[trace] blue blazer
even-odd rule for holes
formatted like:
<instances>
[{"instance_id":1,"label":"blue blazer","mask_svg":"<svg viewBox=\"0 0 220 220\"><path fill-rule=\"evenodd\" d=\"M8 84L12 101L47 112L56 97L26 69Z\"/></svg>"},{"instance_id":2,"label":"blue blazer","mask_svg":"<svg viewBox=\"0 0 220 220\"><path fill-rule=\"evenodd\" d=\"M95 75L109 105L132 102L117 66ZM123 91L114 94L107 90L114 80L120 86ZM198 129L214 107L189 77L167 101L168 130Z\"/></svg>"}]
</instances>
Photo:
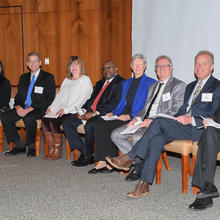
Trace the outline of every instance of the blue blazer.
<instances>
[{"instance_id":1,"label":"blue blazer","mask_svg":"<svg viewBox=\"0 0 220 220\"><path fill-rule=\"evenodd\" d=\"M212 118L214 117L214 113L218 107L220 100L220 81L211 75L197 97L192 107L192 117L194 117L196 124L196 126L192 126L193 141L194 140L198 140L203 130L204 129L198 129L195 127L197 127L203 126L202 121L203 120L200 116L200 115L206 118ZM175 116L185 115L186 114L186 110L188 106L188 102L190 98L191 94L192 94L197 82L197 80L187 85L185 92L184 102ZM205 93L211 93L212 95L212 101L206 101L202 100L202 94Z\"/></svg>"},{"instance_id":2,"label":"blue blazer","mask_svg":"<svg viewBox=\"0 0 220 220\"><path fill-rule=\"evenodd\" d=\"M133 103L132 108L130 115L131 117L135 117L144 107L148 93L148 90L149 88L156 80L147 76L144 74L142 77L142 78L137 89ZM122 95L119 103L115 109L113 110L113 114L118 116L122 114L123 114L124 110L126 106L126 96L130 86L134 78L129 78L131 79L124 80L122 84Z\"/></svg>"}]
</instances>

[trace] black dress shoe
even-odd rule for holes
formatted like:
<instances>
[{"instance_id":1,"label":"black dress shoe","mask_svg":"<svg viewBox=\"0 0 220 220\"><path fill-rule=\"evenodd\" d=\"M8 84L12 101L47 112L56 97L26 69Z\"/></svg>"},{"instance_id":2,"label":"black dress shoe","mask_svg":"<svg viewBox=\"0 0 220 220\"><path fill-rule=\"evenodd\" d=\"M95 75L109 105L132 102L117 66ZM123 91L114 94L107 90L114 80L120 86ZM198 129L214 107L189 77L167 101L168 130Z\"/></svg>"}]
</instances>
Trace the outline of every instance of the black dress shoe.
<instances>
[{"instance_id":1,"label":"black dress shoe","mask_svg":"<svg viewBox=\"0 0 220 220\"><path fill-rule=\"evenodd\" d=\"M139 179L140 177L141 171L138 171L134 169L130 172L130 174L126 176L125 180L128 181L135 181Z\"/></svg>"},{"instance_id":2,"label":"black dress shoe","mask_svg":"<svg viewBox=\"0 0 220 220\"><path fill-rule=\"evenodd\" d=\"M16 148L16 146L13 150L5 152L5 155L14 155L26 152L26 148Z\"/></svg>"},{"instance_id":3,"label":"black dress shoe","mask_svg":"<svg viewBox=\"0 0 220 220\"><path fill-rule=\"evenodd\" d=\"M32 148L28 148L28 152L27 155L28 157L32 157L36 156L36 150Z\"/></svg>"},{"instance_id":4,"label":"black dress shoe","mask_svg":"<svg viewBox=\"0 0 220 220\"><path fill-rule=\"evenodd\" d=\"M115 168L111 169L106 168L108 167L104 167L99 169L93 168L93 169L88 171L88 174L92 174L103 173L111 173L117 170L113 169Z\"/></svg>"},{"instance_id":5,"label":"black dress shoe","mask_svg":"<svg viewBox=\"0 0 220 220\"><path fill-rule=\"evenodd\" d=\"M83 159L76 164L76 167L80 167L90 165L88 164L93 164L94 162L94 157L92 156L85 156Z\"/></svg>"},{"instance_id":6,"label":"black dress shoe","mask_svg":"<svg viewBox=\"0 0 220 220\"><path fill-rule=\"evenodd\" d=\"M209 184L206 188L202 190L197 193L196 198L215 198L219 197L219 193L215 185L213 184Z\"/></svg>"},{"instance_id":7,"label":"black dress shoe","mask_svg":"<svg viewBox=\"0 0 220 220\"><path fill-rule=\"evenodd\" d=\"M191 210L200 211L198 210L203 210L205 209L213 206L213 203L212 198L196 198L196 199L193 203L189 205L189 209Z\"/></svg>"},{"instance_id":8,"label":"black dress shoe","mask_svg":"<svg viewBox=\"0 0 220 220\"><path fill-rule=\"evenodd\" d=\"M78 160L73 161L70 163L74 166L78 164L80 162L84 160L85 156L84 154L80 154L79 158L78 159Z\"/></svg>"}]
</instances>

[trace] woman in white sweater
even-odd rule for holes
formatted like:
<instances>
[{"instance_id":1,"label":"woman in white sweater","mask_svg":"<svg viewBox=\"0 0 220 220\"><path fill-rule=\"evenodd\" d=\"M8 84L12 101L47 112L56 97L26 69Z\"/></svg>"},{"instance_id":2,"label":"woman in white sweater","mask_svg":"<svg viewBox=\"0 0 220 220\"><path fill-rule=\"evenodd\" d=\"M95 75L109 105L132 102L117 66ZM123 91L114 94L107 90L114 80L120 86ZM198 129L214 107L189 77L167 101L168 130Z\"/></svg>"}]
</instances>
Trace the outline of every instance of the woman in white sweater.
<instances>
[{"instance_id":1,"label":"woman in white sweater","mask_svg":"<svg viewBox=\"0 0 220 220\"><path fill-rule=\"evenodd\" d=\"M76 115L78 111L90 97L93 89L92 84L90 78L86 74L85 68L81 59L77 56L71 56L67 64L67 78L65 78L58 93L55 98L52 104L48 108L42 122L42 130L48 145L48 154L43 158L51 160L55 160L60 158L62 154L61 153L62 150L61 145L62 138L61 134L60 125L64 119L72 120Z\"/></svg>"}]
</instances>

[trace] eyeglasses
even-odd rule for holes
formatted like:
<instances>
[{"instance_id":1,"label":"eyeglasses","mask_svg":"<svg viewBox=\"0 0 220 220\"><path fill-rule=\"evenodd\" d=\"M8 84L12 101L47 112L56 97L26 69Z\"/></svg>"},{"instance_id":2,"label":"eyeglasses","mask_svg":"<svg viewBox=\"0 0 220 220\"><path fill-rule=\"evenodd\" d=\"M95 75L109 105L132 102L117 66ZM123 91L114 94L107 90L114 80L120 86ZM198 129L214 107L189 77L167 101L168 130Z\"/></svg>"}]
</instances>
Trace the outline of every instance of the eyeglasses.
<instances>
[{"instance_id":1,"label":"eyeglasses","mask_svg":"<svg viewBox=\"0 0 220 220\"><path fill-rule=\"evenodd\" d=\"M115 67L113 66L110 66L102 68L102 71L104 71Z\"/></svg>"},{"instance_id":2,"label":"eyeglasses","mask_svg":"<svg viewBox=\"0 0 220 220\"><path fill-rule=\"evenodd\" d=\"M166 64L162 65L156 65L155 67L156 69L163 68L167 68L173 66L170 64Z\"/></svg>"}]
</instances>

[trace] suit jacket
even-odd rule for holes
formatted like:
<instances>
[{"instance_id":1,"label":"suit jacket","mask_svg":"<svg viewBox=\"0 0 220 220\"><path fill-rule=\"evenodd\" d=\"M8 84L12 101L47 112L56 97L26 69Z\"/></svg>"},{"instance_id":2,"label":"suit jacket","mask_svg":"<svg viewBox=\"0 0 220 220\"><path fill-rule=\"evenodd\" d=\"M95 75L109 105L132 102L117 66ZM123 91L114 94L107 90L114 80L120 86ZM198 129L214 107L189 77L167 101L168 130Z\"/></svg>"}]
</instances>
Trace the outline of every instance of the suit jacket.
<instances>
[{"instance_id":1,"label":"suit jacket","mask_svg":"<svg viewBox=\"0 0 220 220\"><path fill-rule=\"evenodd\" d=\"M52 102L54 100L56 87L55 84L54 76L53 75L42 70L40 70L40 72L35 82L34 86L32 90L31 97L32 102L30 106L34 108L34 110L38 110L43 114L44 114L48 107ZM15 106L19 105L24 108L28 90L30 82L31 75L31 71L27 73L21 75L19 80L18 91L15 97Z\"/></svg>"},{"instance_id":2,"label":"suit jacket","mask_svg":"<svg viewBox=\"0 0 220 220\"><path fill-rule=\"evenodd\" d=\"M219 105L217 109L214 114L214 118L213 119L218 123L220 123L220 103L219 101ZM220 133L220 128L219 131Z\"/></svg>"},{"instance_id":3,"label":"suit jacket","mask_svg":"<svg viewBox=\"0 0 220 220\"><path fill-rule=\"evenodd\" d=\"M192 134L193 140L198 140L202 133L203 129L199 129L195 128L198 127L203 126L202 121L203 120L200 116L200 115L206 118L212 118L214 117L214 113L218 107L219 106L220 96L220 81L215 78L211 75L197 97L193 105L192 106L192 116L195 120L196 126L192 126ZM184 102L182 106L180 108L178 112L175 116L185 115L187 111L188 103L189 100L191 95L192 94L197 82L197 80L187 85L184 98ZM208 93L212 94L212 100L210 101L204 101L204 99L202 99L204 93L205 94Z\"/></svg>"},{"instance_id":4,"label":"suit jacket","mask_svg":"<svg viewBox=\"0 0 220 220\"><path fill-rule=\"evenodd\" d=\"M167 82L164 89L161 97L159 101L158 109L157 110L157 114L161 113L173 116L174 115L178 112L179 107L183 104L184 96L184 90L185 92L186 85L185 83L171 76ZM155 91L159 82L155 82L149 89L147 100L144 108L138 115L143 120L150 105L155 93ZM170 93L170 99L166 101L163 101L163 95L169 93Z\"/></svg>"},{"instance_id":5,"label":"suit jacket","mask_svg":"<svg viewBox=\"0 0 220 220\"><path fill-rule=\"evenodd\" d=\"M121 94L121 83L123 79L120 75L117 74L105 90L102 95L97 104L97 111L101 114L99 115L104 115L107 113L112 112L112 111L116 106L120 100ZM95 86L92 94L89 100L87 100L87 101L82 108L86 109L87 111L92 112L92 110L91 108L94 101L97 96L101 90L104 84L106 79L104 77L103 79L97 82Z\"/></svg>"}]
</instances>

